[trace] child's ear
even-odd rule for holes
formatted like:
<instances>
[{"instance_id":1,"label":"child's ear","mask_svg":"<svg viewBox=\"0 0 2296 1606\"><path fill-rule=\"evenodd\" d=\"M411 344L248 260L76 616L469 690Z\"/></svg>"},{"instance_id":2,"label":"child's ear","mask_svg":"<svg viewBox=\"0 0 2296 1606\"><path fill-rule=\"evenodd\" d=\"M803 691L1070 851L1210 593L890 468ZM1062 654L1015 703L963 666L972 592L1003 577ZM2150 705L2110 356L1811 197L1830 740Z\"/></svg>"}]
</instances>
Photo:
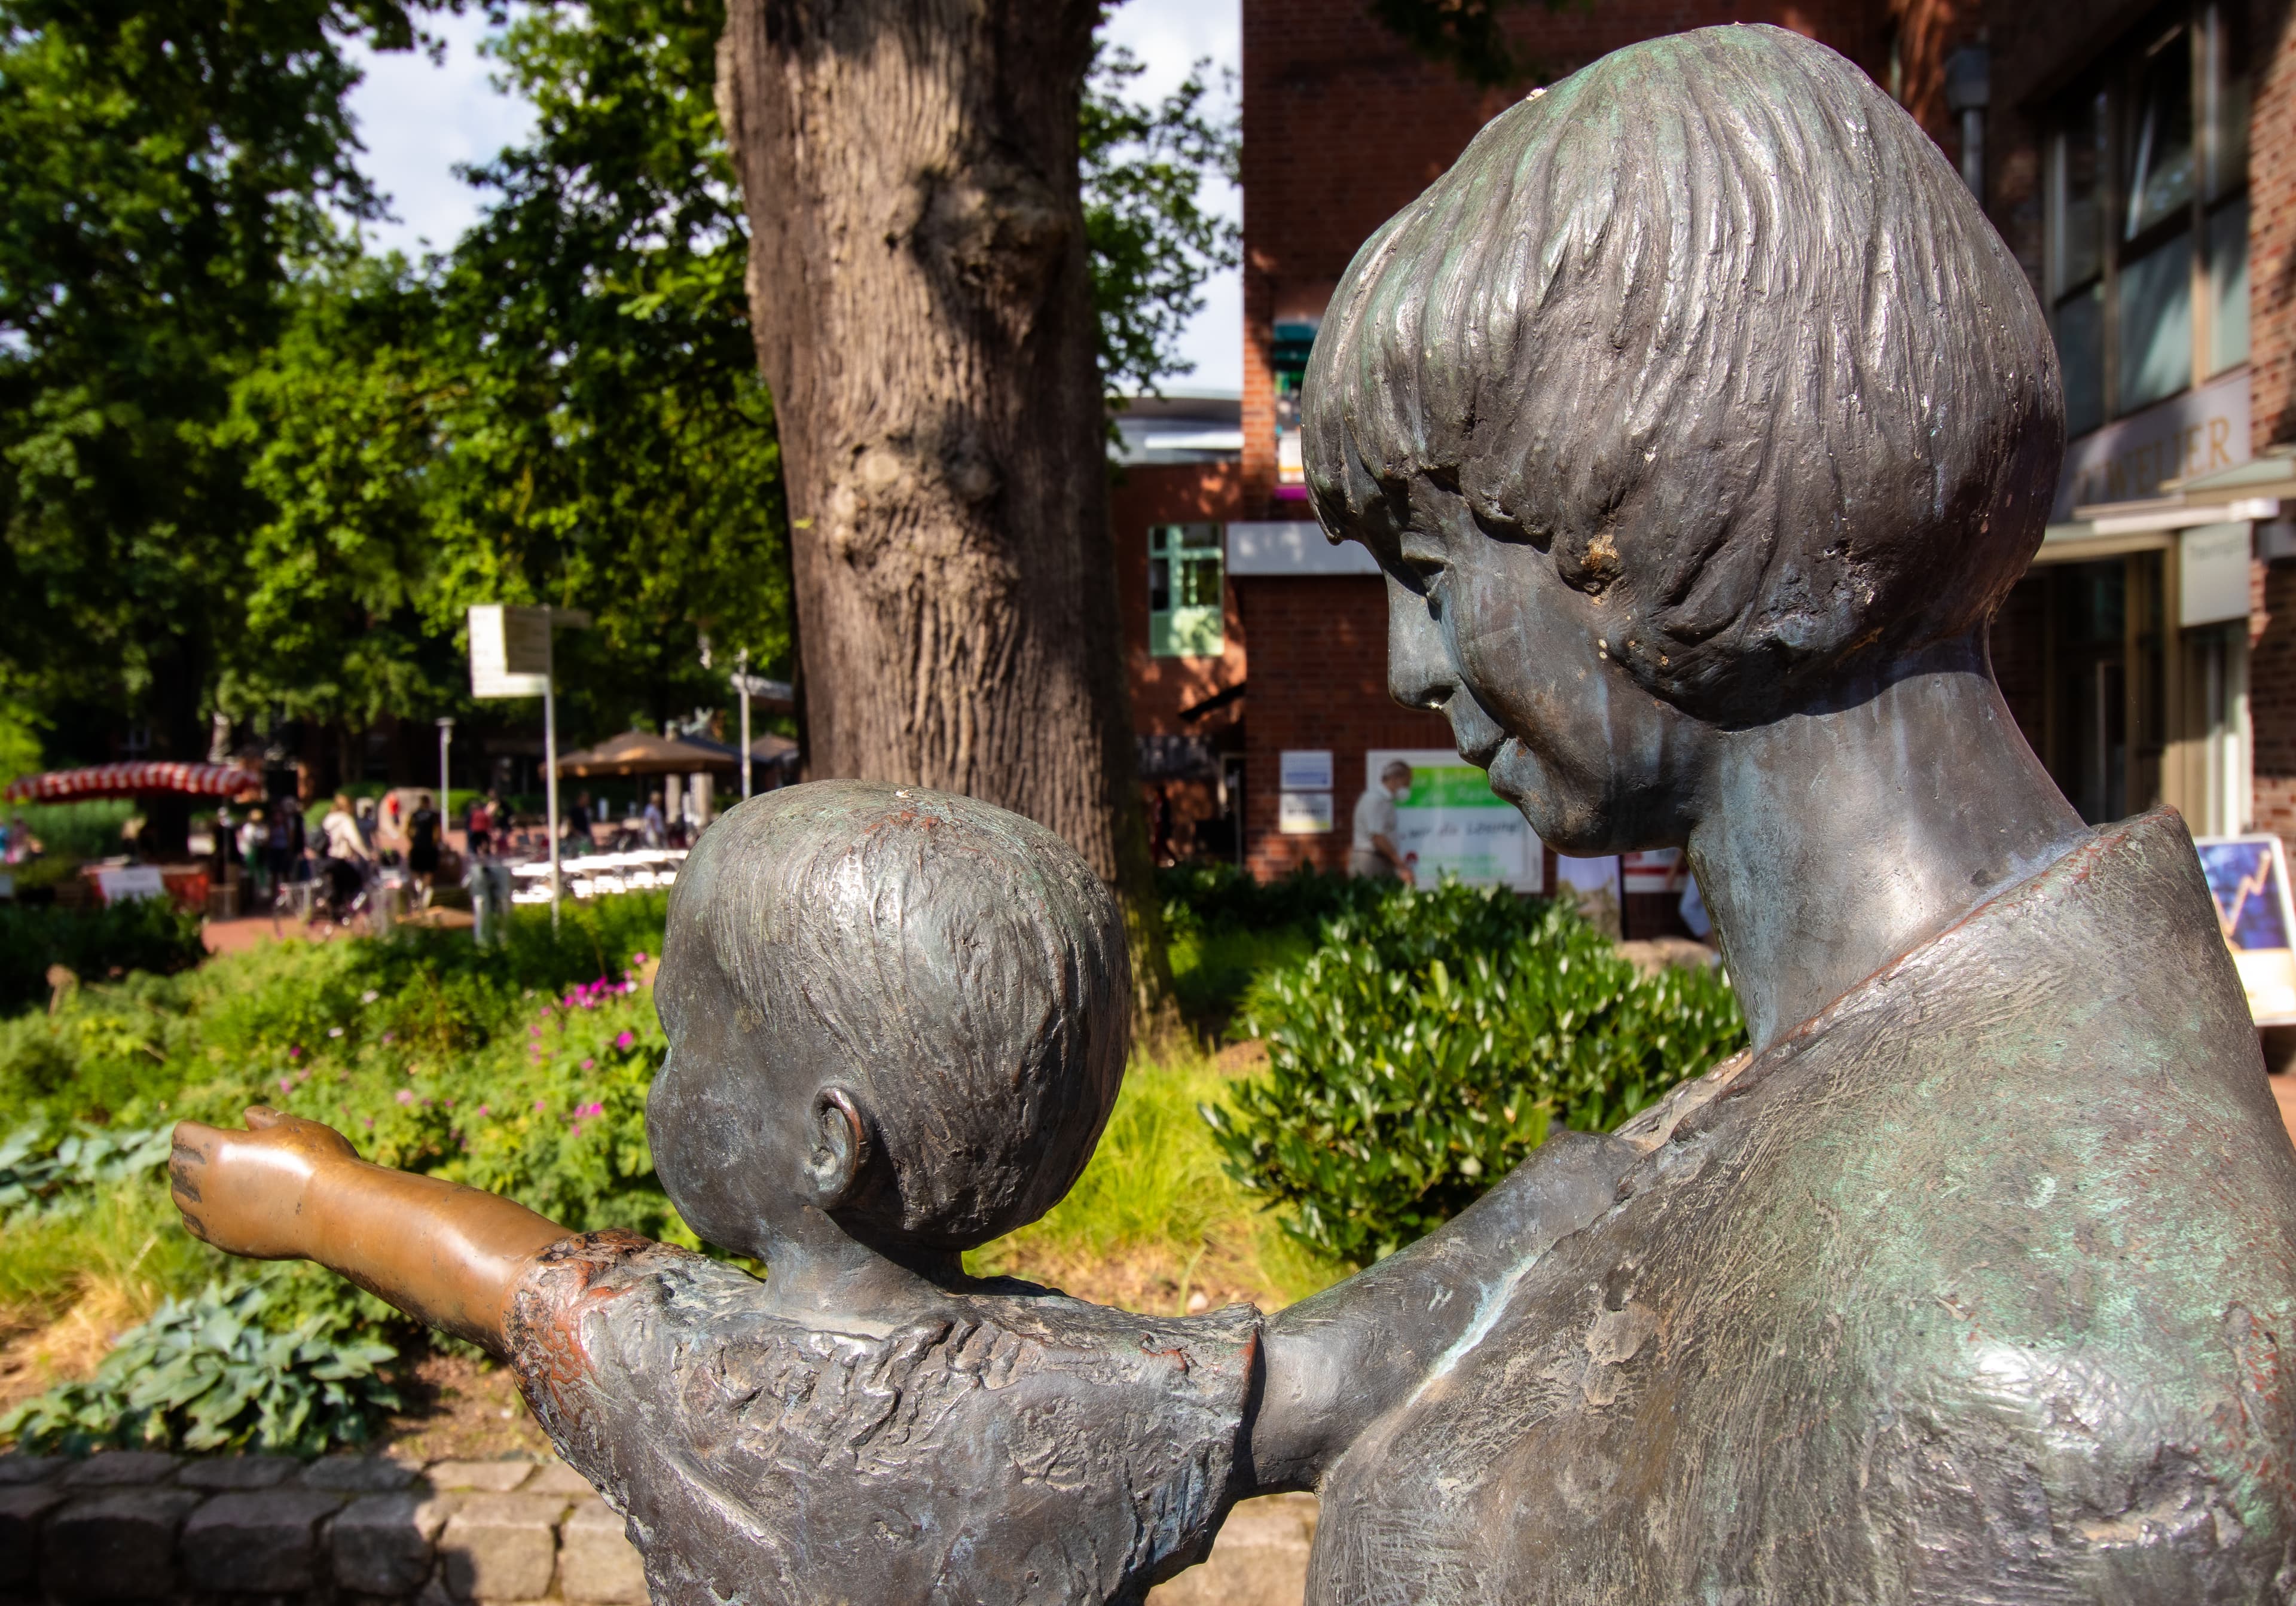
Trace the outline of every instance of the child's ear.
<instances>
[{"instance_id":1,"label":"child's ear","mask_svg":"<svg viewBox=\"0 0 2296 1606\"><path fill-rule=\"evenodd\" d=\"M804 1168L817 1204L825 1210L833 1210L852 1198L865 1170L869 1156L869 1126L857 1100L845 1088L829 1086L816 1094L813 1110L813 1143Z\"/></svg>"}]
</instances>

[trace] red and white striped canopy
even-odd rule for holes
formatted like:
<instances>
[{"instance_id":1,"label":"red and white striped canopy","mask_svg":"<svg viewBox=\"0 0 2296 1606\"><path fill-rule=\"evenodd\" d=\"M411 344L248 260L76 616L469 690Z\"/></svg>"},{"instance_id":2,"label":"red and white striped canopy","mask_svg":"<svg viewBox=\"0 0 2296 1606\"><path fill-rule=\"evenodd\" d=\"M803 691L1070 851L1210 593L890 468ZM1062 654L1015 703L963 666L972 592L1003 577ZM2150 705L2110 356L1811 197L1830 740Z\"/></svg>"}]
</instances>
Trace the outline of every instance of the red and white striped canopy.
<instances>
[{"instance_id":1,"label":"red and white striped canopy","mask_svg":"<svg viewBox=\"0 0 2296 1606\"><path fill-rule=\"evenodd\" d=\"M259 774L239 766L173 762L142 761L119 763L25 776L9 784L0 795L13 801L57 801L78 799L168 793L227 798L262 785Z\"/></svg>"}]
</instances>

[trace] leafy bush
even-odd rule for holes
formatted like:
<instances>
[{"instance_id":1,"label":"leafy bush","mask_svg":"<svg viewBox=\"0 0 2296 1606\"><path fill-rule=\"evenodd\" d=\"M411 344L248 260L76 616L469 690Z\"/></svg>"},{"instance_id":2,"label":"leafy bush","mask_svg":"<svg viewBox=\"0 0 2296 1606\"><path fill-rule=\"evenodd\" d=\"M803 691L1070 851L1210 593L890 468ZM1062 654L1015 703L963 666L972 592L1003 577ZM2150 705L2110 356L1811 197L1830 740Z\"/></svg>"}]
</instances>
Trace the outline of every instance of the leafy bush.
<instances>
[{"instance_id":1,"label":"leafy bush","mask_svg":"<svg viewBox=\"0 0 2296 1606\"><path fill-rule=\"evenodd\" d=\"M1249 1029L1267 1041L1272 1068L1266 1080L1237 1084L1226 1106L1205 1106L1238 1181L1297 1212L1289 1227L1313 1249L1357 1266L1368 1264L1448 1220L1534 1150L1556 1121L1580 1131L1611 1129L1684 1077L1700 1072L1743 1045L1744 1023L1725 980L1708 970L1643 976L1597 932L1561 905L1449 884L1431 891L1389 889L1363 910L1329 921L1312 956L1258 983L1247 1004Z\"/></svg>"},{"instance_id":2,"label":"leafy bush","mask_svg":"<svg viewBox=\"0 0 2296 1606\"><path fill-rule=\"evenodd\" d=\"M230 1289L213 1283L194 1299L168 1300L150 1320L121 1335L92 1379L60 1386L0 1417L0 1437L13 1435L21 1448L79 1453L99 1446L150 1446L207 1451L242 1448L310 1455L368 1438L376 1418L401 1404L376 1370L397 1356L392 1346L359 1338L341 1310L322 1310L285 1323L270 1318L286 1282L275 1276Z\"/></svg>"},{"instance_id":3,"label":"leafy bush","mask_svg":"<svg viewBox=\"0 0 2296 1606\"><path fill-rule=\"evenodd\" d=\"M16 903L0 904L0 1012L48 999L47 969L59 963L82 978L104 977L115 971L176 972L198 964L205 955L199 916L176 909L168 900L153 897L82 911Z\"/></svg>"},{"instance_id":4,"label":"leafy bush","mask_svg":"<svg viewBox=\"0 0 2296 1606\"><path fill-rule=\"evenodd\" d=\"M1326 919L1366 909L1378 902L1390 883L1323 873L1305 865L1280 879L1263 883L1231 863L1191 863L1158 870L1157 884L1168 930L1177 936L1237 930L1265 931L1284 927L1309 927Z\"/></svg>"},{"instance_id":5,"label":"leafy bush","mask_svg":"<svg viewBox=\"0 0 2296 1606\"><path fill-rule=\"evenodd\" d=\"M21 805L10 808L11 819L20 820L49 856L66 856L78 859L97 858L124 851L123 829L136 812L136 803L127 799L92 799L75 801Z\"/></svg>"},{"instance_id":6,"label":"leafy bush","mask_svg":"<svg viewBox=\"0 0 2296 1606\"><path fill-rule=\"evenodd\" d=\"M20 1216L60 1212L89 1203L101 1189L152 1174L166 1164L171 1153L170 1128L163 1127L135 1130L86 1128L63 1135L49 1144L42 1124L33 1121L0 1140L0 1217L12 1225Z\"/></svg>"}]
</instances>

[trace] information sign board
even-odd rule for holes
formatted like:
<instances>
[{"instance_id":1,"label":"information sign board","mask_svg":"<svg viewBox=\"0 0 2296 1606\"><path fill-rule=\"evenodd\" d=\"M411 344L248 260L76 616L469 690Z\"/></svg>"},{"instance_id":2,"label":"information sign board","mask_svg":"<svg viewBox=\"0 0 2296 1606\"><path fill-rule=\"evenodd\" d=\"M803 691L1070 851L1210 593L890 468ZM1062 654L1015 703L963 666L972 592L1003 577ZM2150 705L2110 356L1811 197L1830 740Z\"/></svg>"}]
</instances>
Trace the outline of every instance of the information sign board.
<instances>
[{"instance_id":1,"label":"information sign board","mask_svg":"<svg viewBox=\"0 0 2296 1606\"><path fill-rule=\"evenodd\" d=\"M2242 980L2254 1020L2260 1025L2296 1024L2296 908L2292 908L2282 840L2275 834L2199 839L2195 844L2217 912L2219 925Z\"/></svg>"},{"instance_id":2,"label":"information sign board","mask_svg":"<svg viewBox=\"0 0 2296 1606\"><path fill-rule=\"evenodd\" d=\"M542 696L550 689L552 624L551 610L543 608L496 605L472 605L468 612L472 696L480 699Z\"/></svg>"},{"instance_id":3,"label":"information sign board","mask_svg":"<svg viewBox=\"0 0 2296 1606\"><path fill-rule=\"evenodd\" d=\"M1411 791L1397 799L1398 850L1419 855L1415 868L1421 886L1433 886L1447 873L1471 884L1507 886L1519 892L1544 892L1544 848L1518 810L1490 790L1485 773L1449 750L1373 750L1366 754L1365 785L1375 787L1385 766L1398 760L1413 767Z\"/></svg>"}]
</instances>

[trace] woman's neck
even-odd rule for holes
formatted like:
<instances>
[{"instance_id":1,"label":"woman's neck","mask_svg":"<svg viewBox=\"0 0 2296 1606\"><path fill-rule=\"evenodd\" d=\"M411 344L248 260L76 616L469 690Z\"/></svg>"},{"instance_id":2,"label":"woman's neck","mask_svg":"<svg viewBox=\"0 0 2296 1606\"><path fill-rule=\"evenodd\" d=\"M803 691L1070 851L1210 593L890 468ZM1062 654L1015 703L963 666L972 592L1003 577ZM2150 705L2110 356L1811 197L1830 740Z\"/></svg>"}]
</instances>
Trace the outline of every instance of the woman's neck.
<instances>
[{"instance_id":1,"label":"woman's neck","mask_svg":"<svg viewBox=\"0 0 2296 1606\"><path fill-rule=\"evenodd\" d=\"M1947 928L1993 893L2024 878L2067 850L2085 829L2020 734L1974 638L1934 647L1822 710L1799 713L1758 727L1718 733L1687 852L1758 1051L1890 962Z\"/></svg>"}]
</instances>

